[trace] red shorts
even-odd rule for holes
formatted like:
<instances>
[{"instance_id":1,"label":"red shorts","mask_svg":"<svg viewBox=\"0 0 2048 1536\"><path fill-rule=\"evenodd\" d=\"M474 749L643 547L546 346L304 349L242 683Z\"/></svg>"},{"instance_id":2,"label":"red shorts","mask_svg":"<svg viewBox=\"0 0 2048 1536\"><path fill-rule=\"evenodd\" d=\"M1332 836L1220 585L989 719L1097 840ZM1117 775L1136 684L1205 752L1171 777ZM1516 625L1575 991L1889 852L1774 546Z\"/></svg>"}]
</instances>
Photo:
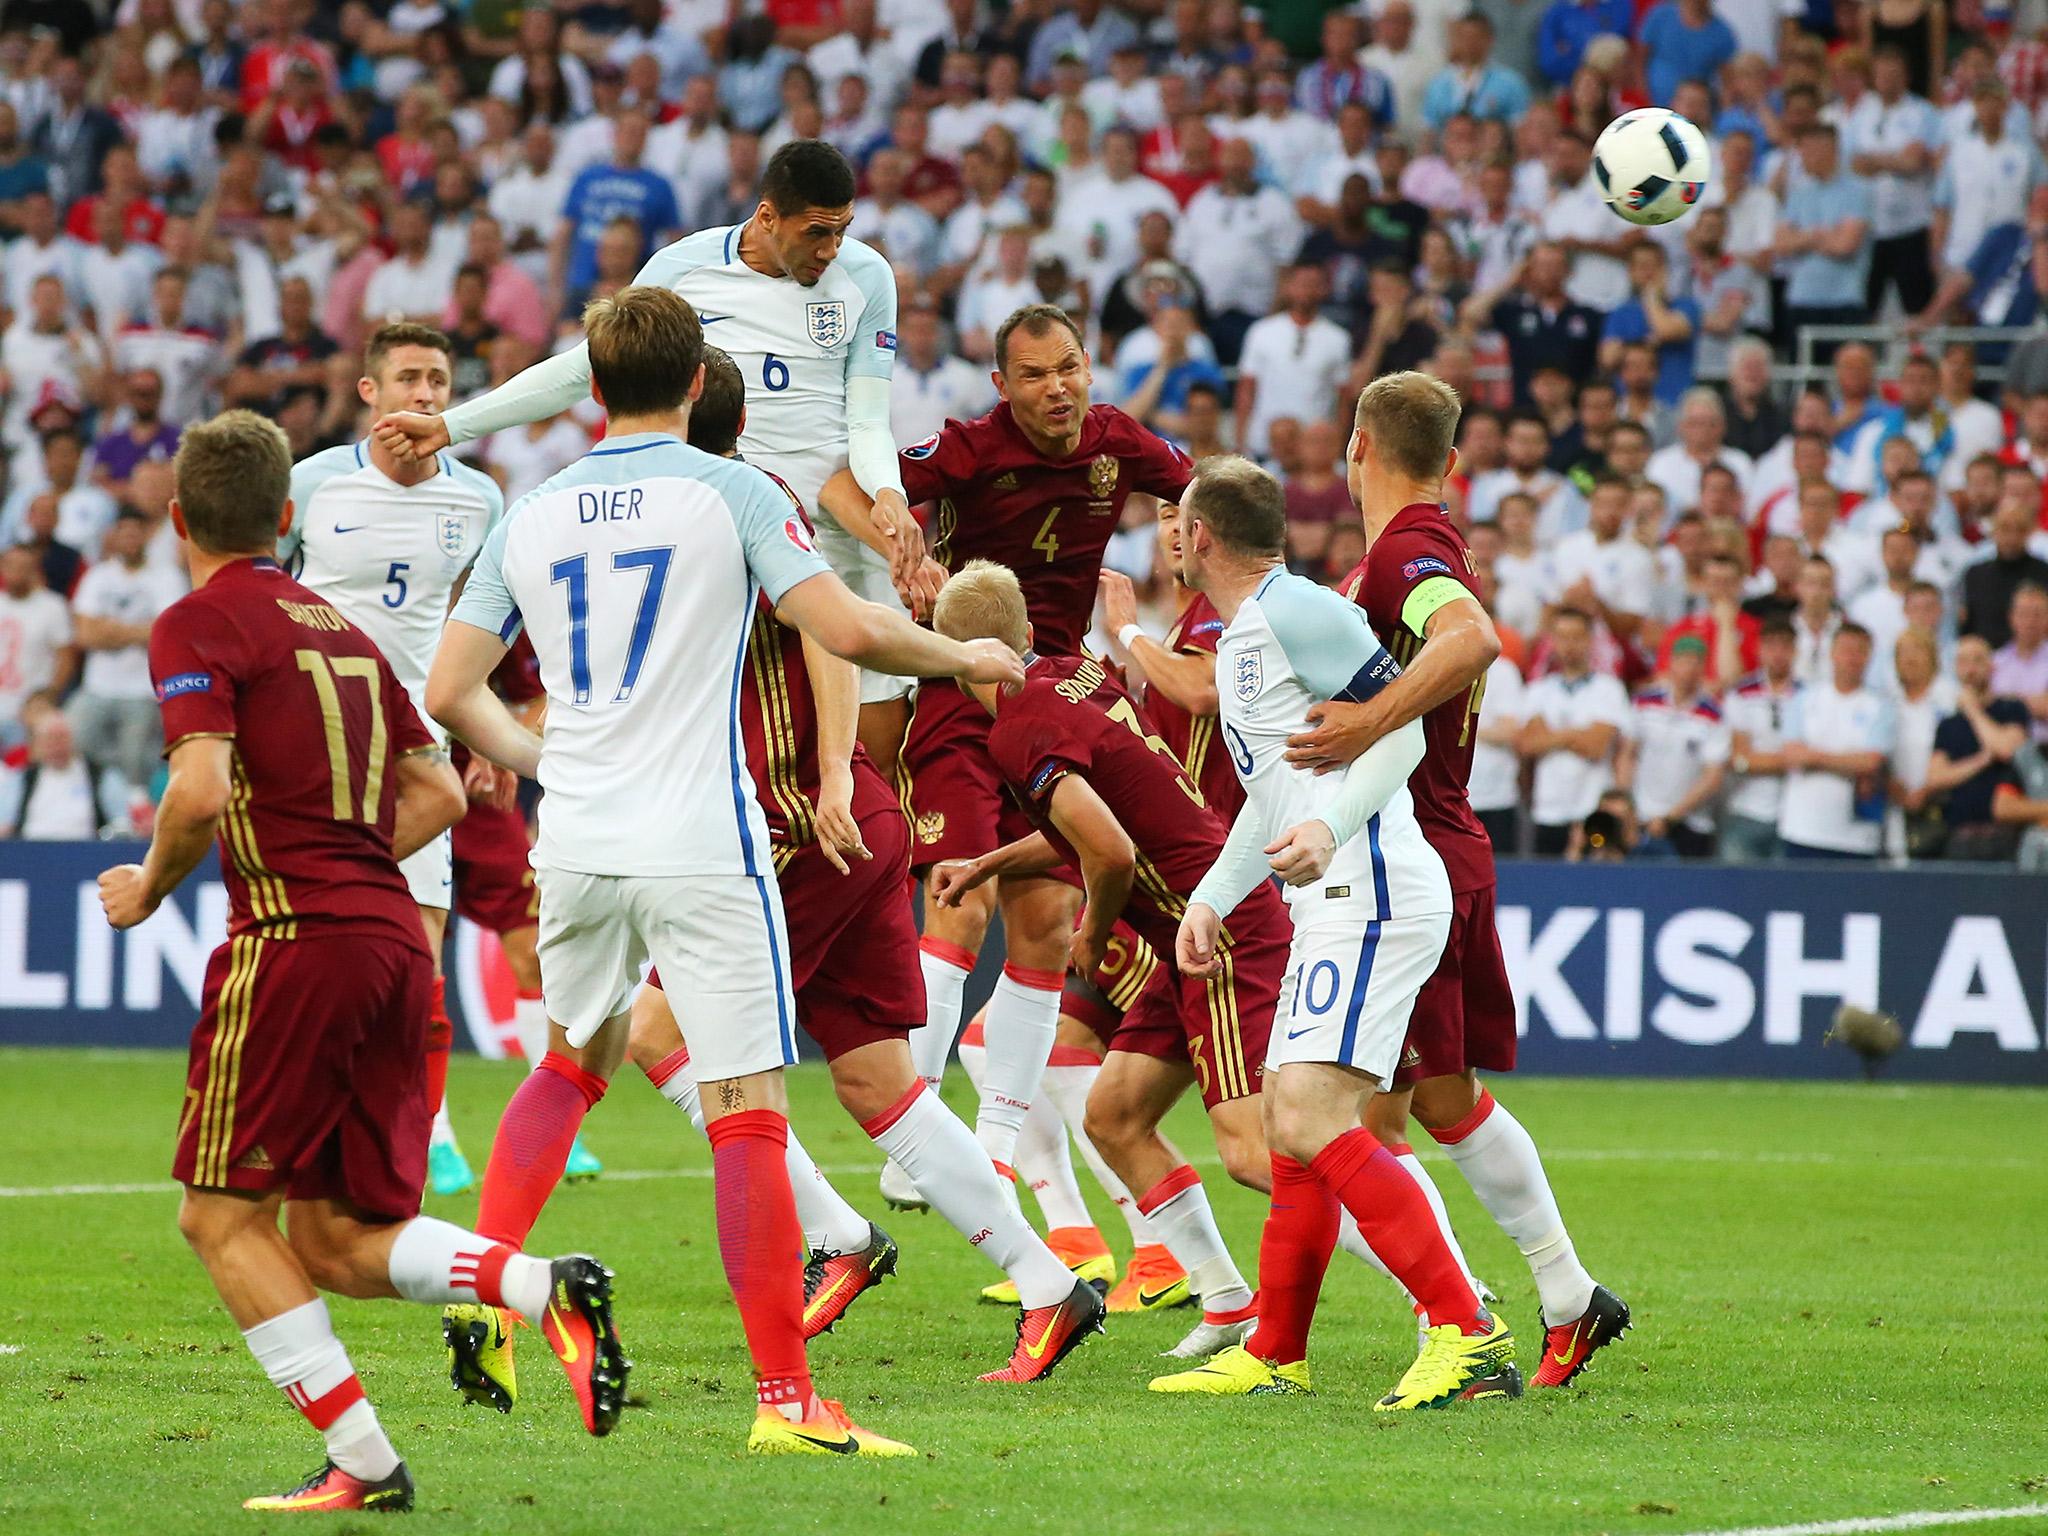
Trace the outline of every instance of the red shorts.
<instances>
[{"instance_id":1,"label":"red shorts","mask_svg":"<svg viewBox=\"0 0 2048 1536\"><path fill-rule=\"evenodd\" d=\"M911 864L919 872L938 862L979 856L1032 833L1033 826L1007 791L986 746L992 722L986 711L948 680L926 680L920 685L898 766L904 803L912 828Z\"/></svg>"},{"instance_id":2,"label":"red shorts","mask_svg":"<svg viewBox=\"0 0 2048 1536\"><path fill-rule=\"evenodd\" d=\"M1292 928L1281 900L1264 884L1229 918L1222 973L1206 980L1188 977L1161 959L1111 1040L1109 1049L1192 1063L1205 1106L1210 1108L1259 1093L1278 994L1290 951Z\"/></svg>"},{"instance_id":3,"label":"red shorts","mask_svg":"<svg viewBox=\"0 0 2048 1536\"><path fill-rule=\"evenodd\" d=\"M353 933L280 940L252 934L233 937L209 959L201 1010L189 1047L188 1081L172 1175L190 1186L255 1191L284 1187L290 1199L344 1199L373 1216L404 1220L419 1213L432 1115L426 1092L426 1025L434 967L423 945L380 934Z\"/></svg>"},{"instance_id":4,"label":"red shorts","mask_svg":"<svg viewBox=\"0 0 2048 1536\"><path fill-rule=\"evenodd\" d=\"M1516 1010L1495 922L1495 886L1455 894L1451 927L1440 964L1416 997L1402 1059L1394 1077L1394 1087L1407 1087L1427 1077L1462 1074L1465 1070L1512 1071L1517 1058Z\"/></svg>"},{"instance_id":5,"label":"red shorts","mask_svg":"<svg viewBox=\"0 0 2048 1536\"><path fill-rule=\"evenodd\" d=\"M848 874L840 874L813 843L779 863L778 881L785 917L798 1022L830 1060L862 1046L889 1039L901 1040L926 1022L926 1002L908 879L908 832L900 812L892 805L860 817L861 836L873 859L850 862ZM654 972L648 982L659 989L662 979Z\"/></svg>"},{"instance_id":6,"label":"red shorts","mask_svg":"<svg viewBox=\"0 0 2048 1536\"><path fill-rule=\"evenodd\" d=\"M530 844L524 815L515 808L507 811L474 802L452 832L454 908L459 915L487 930L501 935L538 924L539 895L529 858Z\"/></svg>"},{"instance_id":7,"label":"red shorts","mask_svg":"<svg viewBox=\"0 0 2048 1536\"><path fill-rule=\"evenodd\" d=\"M1094 972L1086 979L1070 971L1066 974L1060 1013L1089 1027L1106 1047L1160 962L1149 945L1124 923L1117 923L1103 959Z\"/></svg>"}]
</instances>

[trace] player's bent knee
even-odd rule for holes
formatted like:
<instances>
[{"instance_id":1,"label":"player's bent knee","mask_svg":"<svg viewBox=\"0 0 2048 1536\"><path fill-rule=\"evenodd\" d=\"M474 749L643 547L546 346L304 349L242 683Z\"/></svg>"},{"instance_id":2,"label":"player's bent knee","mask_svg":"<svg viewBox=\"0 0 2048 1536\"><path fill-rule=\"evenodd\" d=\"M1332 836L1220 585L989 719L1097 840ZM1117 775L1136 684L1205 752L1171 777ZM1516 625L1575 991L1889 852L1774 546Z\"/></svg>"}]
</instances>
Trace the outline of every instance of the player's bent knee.
<instances>
[{"instance_id":1,"label":"player's bent knee","mask_svg":"<svg viewBox=\"0 0 2048 1536\"><path fill-rule=\"evenodd\" d=\"M1411 1112L1416 1120L1431 1129L1443 1129L1454 1126L1469 1117L1478 1104L1482 1089L1475 1072L1433 1077L1416 1084L1412 1093ZM1405 1124L1394 1127L1391 1137L1382 1134L1381 1139L1403 1139Z\"/></svg>"},{"instance_id":2,"label":"player's bent knee","mask_svg":"<svg viewBox=\"0 0 2048 1536\"><path fill-rule=\"evenodd\" d=\"M629 1017L628 1058L643 1072L651 1071L683 1045L682 1035L662 989L644 985L636 997Z\"/></svg>"},{"instance_id":3,"label":"player's bent knee","mask_svg":"<svg viewBox=\"0 0 2048 1536\"><path fill-rule=\"evenodd\" d=\"M1409 1093L1397 1092L1374 1094L1368 1099L1364 1115L1365 1126L1381 1143L1407 1141L1407 1128L1411 1107ZM1414 1111L1419 1119L1422 1111L1418 1104Z\"/></svg>"}]
</instances>

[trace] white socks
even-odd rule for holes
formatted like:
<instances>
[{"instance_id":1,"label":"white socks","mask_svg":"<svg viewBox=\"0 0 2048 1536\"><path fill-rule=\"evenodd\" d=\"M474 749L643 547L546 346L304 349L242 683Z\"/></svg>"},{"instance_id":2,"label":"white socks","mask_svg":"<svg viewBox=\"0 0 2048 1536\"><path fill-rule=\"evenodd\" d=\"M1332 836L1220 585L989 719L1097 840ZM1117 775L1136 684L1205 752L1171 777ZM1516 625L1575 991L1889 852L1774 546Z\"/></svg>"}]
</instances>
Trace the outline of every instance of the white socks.
<instances>
[{"instance_id":1,"label":"white socks","mask_svg":"<svg viewBox=\"0 0 2048 1536\"><path fill-rule=\"evenodd\" d=\"M549 1043L548 1022L545 1003L542 997L521 995L515 999L513 1023L514 1032L530 1071L537 1067L547 1052Z\"/></svg>"},{"instance_id":2,"label":"white socks","mask_svg":"<svg viewBox=\"0 0 2048 1536\"><path fill-rule=\"evenodd\" d=\"M1024 1309L1054 1305L1072 1292L1075 1277L1021 1217L973 1135L936 1094L919 1085L907 1098L863 1127L881 1150L897 1163L935 1210L1011 1277Z\"/></svg>"},{"instance_id":3,"label":"white socks","mask_svg":"<svg viewBox=\"0 0 2048 1536\"><path fill-rule=\"evenodd\" d=\"M479 1302L477 1279L479 1266L487 1253L506 1247L447 1222L423 1216L404 1224L394 1241L389 1258L389 1277L402 1298L428 1304ZM505 1259L497 1287L505 1302L538 1328L549 1300L552 1265L544 1259L516 1252Z\"/></svg>"},{"instance_id":4,"label":"white socks","mask_svg":"<svg viewBox=\"0 0 2048 1536\"><path fill-rule=\"evenodd\" d=\"M975 1136L990 1159L1007 1167L1015 1167L1017 1138L1025 1116L1038 1093L1056 1036L1063 976L1060 972L1031 970L1006 964L983 1017L987 1058Z\"/></svg>"},{"instance_id":5,"label":"white socks","mask_svg":"<svg viewBox=\"0 0 2048 1536\"><path fill-rule=\"evenodd\" d=\"M1101 1157L1085 1133L1085 1107L1090 1089L1101 1069L1101 1062L1091 1059L1064 1062L1061 1057L1070 1050L1075 1057L1088 1058L1087 1051L1056 1045L1044 1079L1044 1096L1052 1102L1096 1181L1117 1207L1128 1225L1134 1247L1157 1246L1161 1239L1122 1180Z\"/></svg>"},{"instance_id":6,"label":"white socks","mask_svg":"<svg viewBox=\"0 0 2048 1536\"><path fill-rule=\"evenodd\" d=\"M1577 1258L1532 1138L1513 1116L1482 1089L1479 1105L1465 1123L1436 1137L1482 1203L1527 1260L1537 1286L1545 1325L1555 1326L1577 1320L1590 1305L1594 1282Z\"/></svg>"},{"instance_id":7,"label":"white socks","mask_svg":"<svg viewBox=\"0 0 2048 1536\"><path fill-rule=\"evenodd\" d=\"M922 1028L911 1031L909 1040L915 1071L933 1088L940 1086L960 1027L965 988L976 958L959 947L926 937L920 944L920 964L926 995L926 1022Z\"/></svg>"},{"instance_id":8,"label":"white socks","mask_svg":"<svg viewBox=\"0 0 2048 1536\"><path fill-rule=\"evenodd\" d=\"M1451 1224L1440 1192L1410 1146L1395 1152L1396 1159L1407 1169L1424 1193L1447 1247L1476 1296L1480 1293L1480 1286L1473 1274Z\"/></svg>"},{"instance_id":9,"label":"white socks","mask_svg":"<svg viewBox=\"0 0 2048 1536\"><path fill-rule=\"evenodd\" d=\"M390 1476L400 1460L368 1402L343 1346L334 1334L325 1301L316 1298L244 1331L245 1342L268 1377L323 1436L329 1459L344 1472L371 1483Z\"/></svg>"},{"instance_id":10,"label":"white socks","mask_svg":"<svg viewBox=\"0 0 2048 1536\"><path fill-rule=\"evenodd\" d=\"M787 1134L786 1165L807 1248L835 1255L865 1250L872 1237L871 1224L843 1199L810 1157L791 1126ZM663 1097L684 1111L698 1132L703 1135L706 1124L686 1049L679 1049L645 1074Z\"/></svg>"},{"instance_id":11,"label":"white socks","mask_svg":"<svg viewBox=\"0 0 2048 1536\"><path fill-rule=\"evenodd\" d=\"M447 1100L444 1093L443 1101L433 1117L430 1135L430 1145L456 1145L456 1140L449 1114Z\"/></svg>"},{"instance_id":12,"label":"white socks","mask_svg":"<svg viewBox=\"0 0 2048 1536\"><path fill-rule=\"evenodd\" d=\"M1037 1201L1048 1231L1069 1227L1095 1227L1077 1184L1066 1141L1066 1130L1055 1109L1042 1094L1027 1113L1017 1141L1015 1169L1019 1183L1030 1189ZM963 1069L979 1095L986 1077L985 1024L973 1022L959 1039L958 1053Z\"/></svg>"},{"instance_id":13,"label":"white socks","mask_svg":"<svg viewBox=\"0 0 2048 1536\"><path fill-rule=\"evenodd\" d=\"M1252 1303L1252 1293L1228 1253L1214 1219L1205 1189L1191 1166L1183 1164L1142 1197L1141 1206L1165 1246L1186 1273L1190 1288L1201 1298L1205 1316L1214 1322L1219 1315L1244 1311Z\"/></svg>"}]
</instances>

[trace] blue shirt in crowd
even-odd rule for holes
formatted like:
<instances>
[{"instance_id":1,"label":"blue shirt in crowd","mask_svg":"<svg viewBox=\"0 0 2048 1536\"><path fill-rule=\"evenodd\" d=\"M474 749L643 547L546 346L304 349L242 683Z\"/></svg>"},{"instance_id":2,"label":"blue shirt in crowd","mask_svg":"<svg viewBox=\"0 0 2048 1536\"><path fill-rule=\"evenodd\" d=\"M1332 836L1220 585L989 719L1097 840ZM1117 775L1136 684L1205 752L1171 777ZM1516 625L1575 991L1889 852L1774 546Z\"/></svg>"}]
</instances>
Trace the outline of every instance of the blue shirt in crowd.
<instances>
[{"instance_id":1,"label":"blue shirt in crowd","mask_svg":"<svg viewBox=\"0 0 2048 1536\"><path fill-rule=\"evenodd\" d=\"M633 219L640 229L642 246L638 259L644 263L660 238L678 229L682 221L670 181L646 168L602 165L585 168L572 184L564 202L564 216L575 224L566 283L572 296L582 295L595 282L597 245L607 224L621 217Z\"/></svg>"},{"instance_id":2,"label":"blue shirt in crowd","mask_svg":"<svg viewBox=\"0 0 2048 1536\"><path fill-rule=\"evenodd\" d=\"M1697 302L1690 297L1666 301L1669 309L1686 317L1694 329L1684 341L1662 343L1657 348L1658 373L1653 396L1661 404L1674 407L1694 382L1696 346L1700 335L1701 311ZM1617 339L1625 343L1648 341L1651 335L1647 314L1639 297L1632 297L1607 315L1602 332L1603 339Z\"/></svg>"},{"instance_id":3,"label":"blue shirt in crowd","mask_svg":"<svg viewBox=\"0 0 2048 1536\"><path fill-rule=\"evenodd\" d=\"M1540 18L1538 32L1538 63L1545 77L1559 87L1567 86L1580 64L1587 44L1596 36L1610 34L1626 40L1632 35L1634 16L1631 0L1554 0Z\"/></svg>"},{"instance_id":4,"label":"blue shirt in crowd","mask_svg":"<svg viewBox=\"0 0 2048 1536\"><path fill-rule=\"evenodd\" d=\"M1650 11L1644 20L1640 38L1646 53L1646 79L1653 102L1668 106L1679 82L1694 79L1715 86L1719 69L1739 50L1733 30L1718 16L1712 15L1699 28L1686 25L1674 0L1667 0Z\"/></svg>"},{"instance_id":5,"label":"blue shirt in crowd","mask_svg":"<svg viewBox=\"0 0 2048 1536\"><path fill-rule=\"evenodd\" d=\"M1850 218L1865 222L1864 236L1852 256L1843 260L1817 252L1805 252L1791 261L1785 302L1793 308L1845 308L1865 305L1871 251L1869 224L1873 214L1873 202L1868 182L1841 169L1827 182L1804 180L1796 197L1788 197L1778 217L1791 228L1802 231L1827 230Z\"/></svg>"}]
</instances>

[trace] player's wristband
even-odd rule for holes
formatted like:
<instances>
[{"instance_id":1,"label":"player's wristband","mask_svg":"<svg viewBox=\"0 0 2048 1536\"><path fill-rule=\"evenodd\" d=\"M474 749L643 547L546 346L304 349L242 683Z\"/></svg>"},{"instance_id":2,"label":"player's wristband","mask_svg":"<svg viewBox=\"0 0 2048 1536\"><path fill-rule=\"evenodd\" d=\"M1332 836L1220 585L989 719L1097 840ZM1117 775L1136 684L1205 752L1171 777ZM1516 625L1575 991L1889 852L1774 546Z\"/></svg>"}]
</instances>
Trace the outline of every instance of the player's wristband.
<instances>
[{"instance_id":1,"label":"player's wristband","mask_svg":"<svg viewBox=\"0 0 2048 1536\"><path fill-rule=\"evenodd\" d=\"M1134 638L1144 635L1144 630L1140 624L1134 622L1124 626L1118 633L1117 638L1120 644L1128 651L1132 649Z\"/></svg>"}]
</instances>

